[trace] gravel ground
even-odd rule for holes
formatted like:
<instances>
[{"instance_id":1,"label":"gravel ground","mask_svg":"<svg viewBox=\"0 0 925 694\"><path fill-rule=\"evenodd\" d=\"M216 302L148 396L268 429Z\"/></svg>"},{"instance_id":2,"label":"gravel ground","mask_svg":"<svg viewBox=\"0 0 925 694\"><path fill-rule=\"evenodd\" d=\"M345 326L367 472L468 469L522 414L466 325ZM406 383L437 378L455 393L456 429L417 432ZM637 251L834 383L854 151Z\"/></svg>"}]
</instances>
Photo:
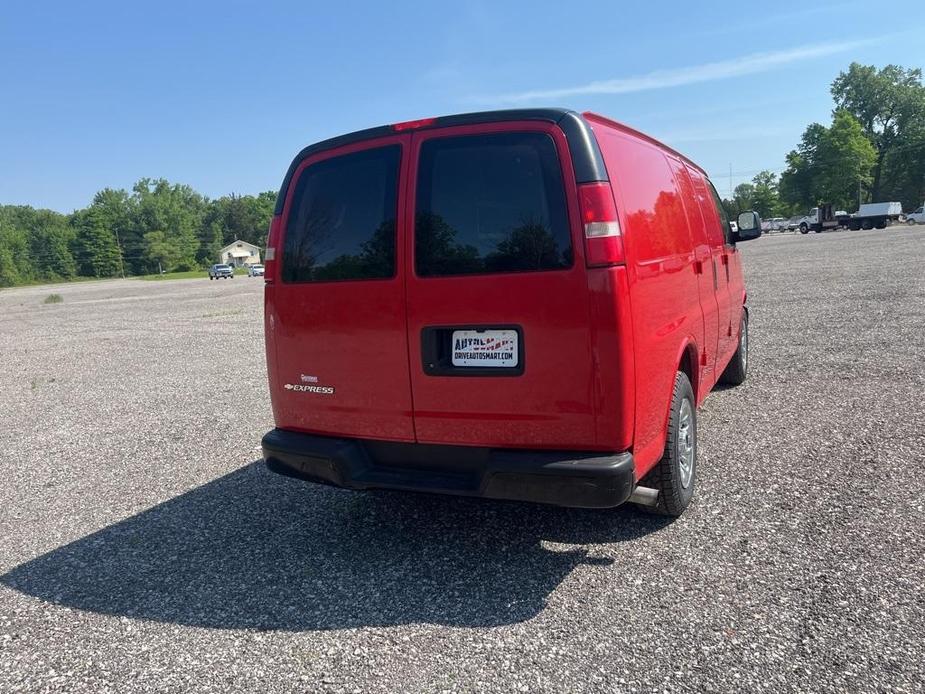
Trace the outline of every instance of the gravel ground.
<instances>
[{"instance_id":1,"label":"gravel ground","mask_svg":"<svg viewBox=\"0 0 925 694\"><path fill-rule=\"evenodd\" d=\"M0 443L4 452L0 493L0 691L358 691L921 692L925 686L925 428L925 229L894 228L886 231L771 236L743 246L751 308L751 375L744 386L711 394L701 412L700 486L693 507L673 524L625 508L594 512L449 498L333 490L273 476L260 465L259 438L272 424L264 375L260 280L114 281L0 291ZM61 304L41 304L51 291L64 297Z\"/></svg>"}]
</instances>

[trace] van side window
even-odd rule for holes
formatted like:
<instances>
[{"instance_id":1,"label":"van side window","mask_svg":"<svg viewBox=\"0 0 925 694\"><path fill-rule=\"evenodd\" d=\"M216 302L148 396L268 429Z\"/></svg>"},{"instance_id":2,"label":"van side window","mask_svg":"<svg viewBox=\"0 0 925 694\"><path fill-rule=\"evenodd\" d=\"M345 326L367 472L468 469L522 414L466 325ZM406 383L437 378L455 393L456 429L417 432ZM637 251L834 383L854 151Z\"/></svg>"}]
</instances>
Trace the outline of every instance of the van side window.
<instances>
[{"instance_id":1,"label":"van side window","mask_svg":"<svg viewBox=\"0 0 925 694\"><path fill-rule=\"evenodd\" d=\"M429 139L422 144L417 179L415 222L415 266L418 276L435 276L551 270L569 267L572 263L572 250L561 168L554 141L544 133L498 133L492 134Z\"/></svg>"},{"instance_id":2,"label":"van side window","mask_svg":"<svg viewBox=\"0 0 925 694\"><path fill-rule=\"evenodd\" d=\"M712 183L706 178L708 187L713 199L722 227L723 237L726 244L732 244L731 231L731 227L729 219L722 204L721 200Z\"/></svg>"},{"instance_id":3,"label":"van side window","mask_svg":"<svg viewBox=\"0 0 925 694\"><path fill-rule=\"evenodd\" d=\"M303 171L295 188L285 233L282 263L282 278L284 282L378 279L393 277L396 269L396 241L397 185L401 146L391 145L330 158L311 165Z\"/></svg>"}]
</instances>

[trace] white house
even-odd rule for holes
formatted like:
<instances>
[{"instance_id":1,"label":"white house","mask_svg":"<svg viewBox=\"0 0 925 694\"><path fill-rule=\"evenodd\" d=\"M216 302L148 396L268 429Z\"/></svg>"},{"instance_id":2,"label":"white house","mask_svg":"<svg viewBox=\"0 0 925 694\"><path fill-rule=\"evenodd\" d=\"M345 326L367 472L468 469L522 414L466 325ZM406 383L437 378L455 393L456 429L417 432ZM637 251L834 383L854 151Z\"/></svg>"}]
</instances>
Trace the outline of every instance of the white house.
<instances>
[{"instance_id":1,"label":"white house","mask_svg":"<svg viewBox=\"0 0 925 694\"><path fill-rule=\"evenodd\" d=\"M260 248L250 243L236 239L235 241L221 249L219 253L219 262L230 265L234 267L241 267L245 265L260 264Z\"/></svg>"}]
</instances>

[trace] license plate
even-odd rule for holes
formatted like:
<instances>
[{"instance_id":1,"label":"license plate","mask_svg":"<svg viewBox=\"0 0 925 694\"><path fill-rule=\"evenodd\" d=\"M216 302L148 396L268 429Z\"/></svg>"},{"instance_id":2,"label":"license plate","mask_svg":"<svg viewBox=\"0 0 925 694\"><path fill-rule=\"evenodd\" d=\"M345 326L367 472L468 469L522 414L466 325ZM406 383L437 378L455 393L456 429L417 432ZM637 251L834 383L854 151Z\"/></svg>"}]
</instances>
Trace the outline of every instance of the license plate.
<instances>
[{"instance_id":1,"label":"license plate","mask_svg":"<svg viewBox=\"0 0 925 694\"><path fill-rule=\"evenodd\" d=\"M518 366L518 334L516 330L455 330L452 335L452 366L457 367L472 367L509 368Z\"/></svg>"}]
</instances>

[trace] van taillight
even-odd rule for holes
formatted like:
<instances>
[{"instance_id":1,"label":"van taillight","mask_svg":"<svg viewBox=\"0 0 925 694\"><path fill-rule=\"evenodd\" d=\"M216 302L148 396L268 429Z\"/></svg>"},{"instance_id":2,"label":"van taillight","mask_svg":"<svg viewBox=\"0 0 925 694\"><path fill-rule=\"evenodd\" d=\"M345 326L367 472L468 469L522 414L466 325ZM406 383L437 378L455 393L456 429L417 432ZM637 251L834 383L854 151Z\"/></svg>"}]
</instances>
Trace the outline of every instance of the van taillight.
<instances>
[{"instance_id":1,"label":"van taillight","mask_svg":"<svg viewBox=\"0 0 925 694\"><path fill-rule=\"evenodd\" d=\"M279 241L282 219L282 215L274 215L271 220L268 232L264 261L264 278L265 282L272 282L275 276L276 256Z\"/></svg>"},{"instance_id":2,"label":"van taillight","mask_svg":"<svg viewBox=\"0 0 925 694\"><path fill-rule=\"evenodd\" d=\"M621 230L612 191L609 182L597 182L578 185L580 208L585 238L586 264L590 267L598 267L621 264L625 261Z\"/></svg>"}]
</instances>

